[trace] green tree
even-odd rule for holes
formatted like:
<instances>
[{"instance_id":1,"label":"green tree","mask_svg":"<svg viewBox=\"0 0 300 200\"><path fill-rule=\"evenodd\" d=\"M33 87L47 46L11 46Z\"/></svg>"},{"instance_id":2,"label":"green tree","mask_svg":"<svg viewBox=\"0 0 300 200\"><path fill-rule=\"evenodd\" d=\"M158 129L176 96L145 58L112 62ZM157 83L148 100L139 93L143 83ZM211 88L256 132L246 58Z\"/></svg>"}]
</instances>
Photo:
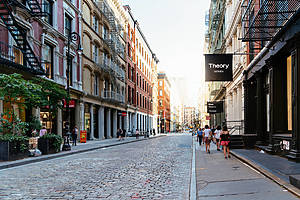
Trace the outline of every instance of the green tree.
<instances>
[{"instance_id":1,"label":"green tree","mask_svg":"<svg viewBox=\"0 0 300 200\"><path fill-rule=\"evenodd\" d=\"M0 132L4 133L8 133L21 135L25 133L27 129L28 125L27 123L21 121L17 116L15 112L14 105L18 105L19 110L22 110L26 108L28 104L36 106L40 104L42 99L40 95L41 91L41 86L35 84L31 82L33 81L23 79L22 75L14 73L16 74L0 74L0 98L6 106L4 112L1 116Z\"/></svg>"},{"instance_id":2,"label":"green tree","mask_svg":"<svg viewBox=\"0 0 300 200\"><path fill-rule=\"evenodd\" d=\"M16 115L15 112L14 105L17 105L20 110L27 108L31 109L32 108L43 107L48 106L50 112L52 116L55 116L58 108L62 108L62 100L65 99L69 100L66 91L62 89L59 85L51 81L38 77L31 80L25 80L21 74L0 74L0 98L6 106L6 110L5 110L1 117L0 130L3 133L23 134L28 126L28 124L24 124Z\"/></svg>"}]
</instances>

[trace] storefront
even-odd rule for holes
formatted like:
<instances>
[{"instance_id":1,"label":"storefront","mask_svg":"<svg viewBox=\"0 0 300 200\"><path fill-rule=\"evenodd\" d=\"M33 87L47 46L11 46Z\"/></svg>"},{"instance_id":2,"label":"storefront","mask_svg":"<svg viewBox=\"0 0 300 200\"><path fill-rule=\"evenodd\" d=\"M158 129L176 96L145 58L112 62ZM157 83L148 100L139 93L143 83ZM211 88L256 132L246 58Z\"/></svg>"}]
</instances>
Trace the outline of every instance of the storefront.
<instances>
[{"instance_id":1,"label":"storefront","mask_svg":"<svg viewBox=\"0 0 300 200\"><path fill-rule=\"evenodd\" d=\"M88 131L87 132L87 138L89 141L91 137L90 133L92 132L90 132L91 128L91 119L90 108L90 104L85 103L84 106L84 130Z\"/></svg>"},{"instance_id":2,"label":"storefront","mask_svg":"<svg viewBox=\"0 0 300 200\"><path fill-rule=\"evenodd\" d=\"M257 145L268 146L266 150L273 153L280 153L285 155L289 158L300 161L300 68L300 32L299 27L294 25L300 23L299 11L288 17L286 23L273 35L269 34L268 37L273 36L270 40L259 53L250 64L244 74L244 87L245 99L244 103L245 115L245 134L257 134ZM257 34L253 33L252 37L258 39L265 40L263 33ZM248 40L252 40L249 36Z\"/></svg>"}]
</instances>

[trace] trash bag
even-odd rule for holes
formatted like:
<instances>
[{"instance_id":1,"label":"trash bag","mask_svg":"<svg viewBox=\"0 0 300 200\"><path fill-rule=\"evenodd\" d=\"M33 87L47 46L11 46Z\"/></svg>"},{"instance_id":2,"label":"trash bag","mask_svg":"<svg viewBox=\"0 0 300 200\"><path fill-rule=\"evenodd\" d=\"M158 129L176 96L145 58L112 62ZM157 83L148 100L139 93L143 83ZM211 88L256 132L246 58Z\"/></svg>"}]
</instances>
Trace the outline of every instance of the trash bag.
<instances>
[{"instance_id":1,"label":"trash bag","mask_svg":"<svg viewBox=\"0 0 300 200\"><path fill-rule=\"evenodd\" d=\"M42 155L41 151L38 149L33 149L29 150L29 156L32 157L37 157Z\"/></svg>"},{"instance_id":2,"label":"trash bag","mask_svg":"<svg viewBox=\"0 0 300 200\"><path fill-rule=\"evenodd\" d=\"M39 149L35 149L34 155L35 157L43 155L42 154L42 153Z\"/></svg>"}]
</instances>

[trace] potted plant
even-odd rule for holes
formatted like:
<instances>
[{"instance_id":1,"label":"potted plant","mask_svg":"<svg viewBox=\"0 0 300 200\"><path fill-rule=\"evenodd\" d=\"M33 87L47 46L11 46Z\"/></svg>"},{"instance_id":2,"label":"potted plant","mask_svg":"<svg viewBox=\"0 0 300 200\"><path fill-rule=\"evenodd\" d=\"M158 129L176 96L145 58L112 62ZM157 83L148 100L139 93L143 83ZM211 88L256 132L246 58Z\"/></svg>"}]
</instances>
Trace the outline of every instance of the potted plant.
<instances>
[{"instance_id":1,"label":"potted plant","mask_svg":"<svg viewBox=\"0 0 300 200\"><path fill-rule=\"evenodd\" d=\"M0 160L6 161L20 159L28 156L28 137L24 136L19 136L11 134L8 134L4 135L0 135Z\"/></svg>"},{"instance_id":2,"label":"potted plant","mask_svg":"<svg viewBox=\"0 0 300 200\"><path fill-rule=\"evenodd\" d=\"M38 139L38 148L42 153L43 154L47 154L56 153L60 151L60 147L63 141L63 138L59 135L49 133L44 135Z\"/></svg>"}]
</instances>

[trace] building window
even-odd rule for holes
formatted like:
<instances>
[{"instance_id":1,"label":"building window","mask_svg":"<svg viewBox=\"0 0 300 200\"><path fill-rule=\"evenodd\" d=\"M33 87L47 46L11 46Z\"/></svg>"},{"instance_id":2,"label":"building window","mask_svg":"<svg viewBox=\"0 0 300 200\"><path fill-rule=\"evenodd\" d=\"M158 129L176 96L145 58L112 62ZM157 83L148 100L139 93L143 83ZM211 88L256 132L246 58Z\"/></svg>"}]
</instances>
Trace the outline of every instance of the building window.
<instances>
[{"instance_id":1,"label":"building window","mask_svg":"<svg viewBox=\"0 0 300 200\"><path fill-rule=\"evenodd\" d=\"M96 63L98 63L98 48L96 44L94 46L93 55L95 64Z\"/></svg>"},{"instance_id":2,"label":"building window","mask_svg":"<svg viewBox=\"0 0 300 200\"><path fill-rule=\"evenodd\" d=\"M96 33L98 33L98 24L99 24L98 20L96 16L93 16L93 28Z\"/></svg>"},{"instance_id":3,"label":"building window","mask_svg":"<svg viewBox=\"0 0 300 200\"><path fill-rule=\"evenodd\" d=\"M161 79L159 82L159 86L162 86L163 84Z\"/></svg>"},{"instance_id":4,"label":"building window","mask_svg":"<svg viewBox=\"0 0 300 200\"><path fill-rule=\"evenodd\" d=\"M142 106L142 98L140 93L140 101L139 99L140 103L140 106Z\"/></svg>"},{"instance_id":5,"label":"building window","mask_svg":"<svg viewBox=\"0 0 300 200\"><path fill-rule=\"evenodd\" d=\"M163 106L163 101L161 100L159 100L159 106Z\"/></svg>"},{"instance_id":6,"label":"building window","mask_svg":"<svg viewBox=\"0 0 300 200\"><path fill-rule=\"evenodd\" d=\"M14 48L13 47L14 62L18 64L23 65L23 54L20 49Z\"/></svg>"},{"instance_id":7,"label":"building window","mask_svg":"<svg viewBox=\"0 0 300 200\"><path fill-rule=\"evenodd\" d=\"M137 102L137 106L139 106L139 95L137 91L136 102Z\"/></svg>"},{"instance_id":8,"label":"building window","mask_svg":"<svg viewBox=\"0 0 300 200\"><path fill-rule=\"evenodd\" d=\"M163 90L159 90L159 96L163 96L162 91Z\"/></svg>"},{"instance_id":9,"label":"building window","mask_svg":"<svg viewBox=\"0 0 300 200\"><path fill-rule=\"evenodd\" d=\"M44 0L43 8L45 15L45 21L51 25L53 25L53 1L49 0Z\"/></svg>"},{"instance_id":10,"label":"building window","mask_svg":"<svg viewBox=\"0 0 300 200\"><path fill-rule=\"evenodd\" d=\"M134 71L132 67L131 70L131 79L134 83Z\"/></svg>"},{"instance_id":11,"label":"building window","mask_svg":"<svg viewBox=\"0 0 300 200\"><path fill-rule=\"evenodd\" d=\"M95 75L94 82L94 95L97 96L99 95L99 79L98 75Z\"/></svg>"},{"instance_id":12,"label":"building window","mask_svg":"<svg viewBox=\"0 0 300 200\"><path fill-rule=\"evenodd\" d=\"M104 39L108 39L108 30L106 26L103 26L102 33L103 40Z\"/></svg>"},{"instance_id":13,"label":"building window","mask_svg":"<svg viewBox=\"0 0 300 200\"><path fill-rule=\"evenodd\" d=\"M132 99L131 97L132 101L132 104L135 104L134 98L134 94L135 94L133 87L132 89Z\"/></svg>"},{"instance_id":14,"label":"building window","mask_svg":"<svg viewBox=\"0 0 300 200\"><path fill-rule=\"evenodd\" d=\"M132 77L131 71L131 67L128 63L128 79L131 80L131 75Z\"/></svg>"},{"instance_id":15,"label":"building window","mask_svg":"<svg viewBox=\"0 0 300 200\"><path fill-rule=\"evenodd\" d=\"M66 13L65 18L65 35L68 36L71 34L72 30L72 18L68 15Z\"/></svg>"},{"instance_id":16,"label":"building window","mask_svg":"<svg viewBox=\"0 0 300 200\"><path fill-rule=\"evenodd\" d=\"M141 79L142 79L140 75L139 82L139 87L141 88L142 83L141 85Z\"/></svg>"},{"instance_id":17,"label":"building window","mask_svg":"<svg viewBox=\"0 0 300 200\"><path fill-rule=\"evenodd\" d=\"M45 69L47 78L52 79L54 78L53 67L53 47L47 44L45 44L44 51L44 55Z\"/></svg>"},{"instance_id":18,"label":"building window","mask_svg":"<svg viewBox=\"0 0 300 200\"><path fill-rule=\"evenodd\" d=\"M131 103L131 89L129 85L128 88L128 103Z\"/></svg>"}]
</instances>

